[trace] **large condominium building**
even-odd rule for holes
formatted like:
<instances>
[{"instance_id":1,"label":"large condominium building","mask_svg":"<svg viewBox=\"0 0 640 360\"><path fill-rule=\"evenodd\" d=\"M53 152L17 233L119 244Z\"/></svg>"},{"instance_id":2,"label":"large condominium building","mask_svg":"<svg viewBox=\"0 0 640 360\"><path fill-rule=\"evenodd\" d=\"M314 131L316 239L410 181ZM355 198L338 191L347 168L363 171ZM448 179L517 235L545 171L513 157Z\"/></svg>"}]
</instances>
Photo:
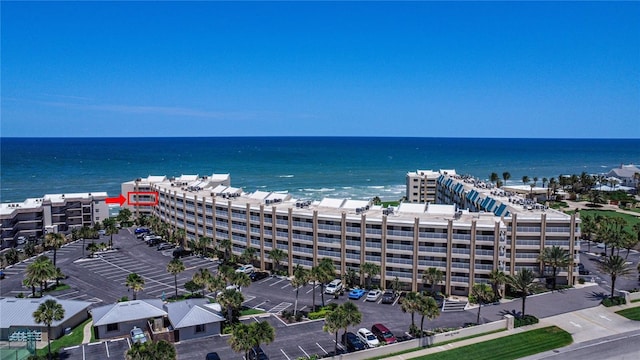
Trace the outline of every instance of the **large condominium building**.
<instances>
[{"instance_id":1,"label":"large condominium building","mask_svg":"<svg viewBox=\"0 0 640 360\"><path fill-rule=\"evenodd\" d=\"M330 258L341 275L351 268L357 271L363 262L371 262L380 266L379 282L385 287L397 278L407 289L418 290L421 286L423 272L431 266L444 272L443 290L448 294L467 295L474 283L488 282L490 272L497 268L509 274L526 267L539 272L538 253L546 246L556 245L566 248L577 258L579 229L576 218L532 204L514 194L511 198L499 190L483 189L479 183L467 182L450 170L438 174L437 179L424 188L435 186L434 202L403 203L396 207L388 208L373 205L370 201L326 198L320 201L294 199L288 194L258 191L249 193L214 180L220 177L181 176L187 181L179 183L173 178L149 183L149 191L158 191L158 204L149 209L153 215L177 228L184 229L190 238L211 237L217 242L226 239L231 242L233 254L240 255L248 247L255 247L260 268L270 268L274 265L268 255L274 247L286 251L288 265L299 264L307 268L317 264L320 258ZM577 273L570 267L558 275L571 284ZM409 184L425 175L412 175ZM294 266L288 266L290 274Z\"/></svg>"},{"instance_id":2,"label":"large condominium building","mask_svg":"<svg viewBox=\"0 0 640 360\"><path fill-rule=\"evenodd\" d=\"M0 232L2 240L2 248L15 246L19 239L28 239L38 238L49 232L65 232L77 227L90 226L109 217L109 209L105 201L107 195L104 191L96 193L82 193L46 195L41 198L30 198L22 202L6 203L0 204L0 219L1 225Z\"/></svg>"},{"instance_id":3,"label":"large condominium building","mask_svg":"<svg viewBox=\"0 0 640 360\"><path fill-rule=\"evenodd\" d=\"M441 174L450 174L455 175L455 170L441 170L438 172L431 170L418 170L415 172L408 172L406 176L406 201L413 203L434 203L436 200L437 180Z\"/></svg>"}]
</instances>

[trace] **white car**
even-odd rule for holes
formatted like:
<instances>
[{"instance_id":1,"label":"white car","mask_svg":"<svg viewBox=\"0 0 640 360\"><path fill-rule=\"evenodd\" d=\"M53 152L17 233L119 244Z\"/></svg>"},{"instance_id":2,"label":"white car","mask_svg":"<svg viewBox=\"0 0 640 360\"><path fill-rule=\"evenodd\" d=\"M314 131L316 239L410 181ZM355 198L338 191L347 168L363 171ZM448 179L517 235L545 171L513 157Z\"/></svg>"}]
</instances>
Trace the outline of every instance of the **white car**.
<instances>
[{"instance_id":1,"label":"white car","mask_svg":"<svg viewBox=\"0 0 640 360\"><path fill-rule=\"evenodd\" d=\"M255 270L254 266L250 264L246 264L235 270L235 272L240 273L244 273L248 275L254 272Z\"/></svg>"},{"instance_id":2,"label":"white car","mask_svg":"<svg viewBox=\"0 0 640 360\"><path fill-rule=\"evenodd\" d=\"M139 327L134 327L130 332L131 338L133 343L139 342L140 343L145 343L147 340L146 336L142 330L143 329L137 328Z\"/></svg>"},{"instance_id":3,"label":"white car","mask_svg":"<svg viewBox=\"0 0 640 360\"><path fill-rule=\"evenodd\" d=\"M367 293L366 300L367 301L377 301L380 297L382 293L381 290L375 289L377 290L371 290Z\"/></svg>"},{"instance_id":4,"label":"white car","mask_svg":"<svg viewBox=\"0 0 640 360\"><path fill-rule=\"evenodd\" d=\"M328 294L334 294L339 293L341 292L343 287L342 282L341 280L337 279L335 279L328 284L325 289L325 293Z\"/></svg>"},{"instance_id":5,"label":"white car","mask_svg":"<svg viewBox=\"0 0 640 360\"><path fill-rule=\"evenodd\" d=\"M369 330L365 328L360 328L357 332L357 336L370 348L376 347L380 345L378 338Z\"/></svg>"}]
</instances>

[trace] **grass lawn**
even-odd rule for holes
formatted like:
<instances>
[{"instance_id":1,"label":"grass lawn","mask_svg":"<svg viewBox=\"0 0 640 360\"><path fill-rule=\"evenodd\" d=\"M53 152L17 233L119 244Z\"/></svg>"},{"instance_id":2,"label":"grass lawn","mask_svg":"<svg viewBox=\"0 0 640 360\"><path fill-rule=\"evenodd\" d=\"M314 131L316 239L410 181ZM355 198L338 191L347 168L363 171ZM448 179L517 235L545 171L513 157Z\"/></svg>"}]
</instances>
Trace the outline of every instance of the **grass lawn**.
<instances>
[{"instance_id":1,"label":"grass lawn","mask_svg":"<svg viewBox=\"0 0 640 360\"><path fill-rule=\"evenodd\" d=\"M73 329L69 335L65 335L58 339L51 342L51 349L52 353L60 349L81 344L83 339L83 331L84 327L87 323L91 321L91 317ZM48 354L48 349L45 344L45 347L37 350L37 355L44 355Z\"/></svg>"},{"instance_id":2,"label":"grass lawn","mask_svg":"<svg viewBox=\"0 0 640 360\"><path fill-rule=\"evenodd\" d=\"M635 308L630 308L618 311L616 313L629 319L637 321L640 321L640 307L633 307Z\"/></svg>"},{"instance_id":3,"label":"grass lawn","mask_svg":"<svg viewBox=\"0 0 640 360\"><path fill-rule=\"evenodd\" d=\"M244 309L246 310L241 310L240 313L241 316L250 315L261 314L265 313L265 311L256 309Z\"/></svg>"},{"instance_id":4,"label":"grass lawn","mask_svg":"<svg viewBox=\"0 0 640 360\"><path fill-rule=\"evenodd\" d=\"M633 225L640 222L640 218L632 215L616 212L612 210L594 210L580 209L580 216L583 217L586 215L592 217L596 215L599 215L603 217L618 217L622 218L627 221L627 226L624 228L625 230L633 233L632 229Z\"/></svg>"},{"instance_id":5,"label":"grass lawn","mask_svg":"<svg viewBox=\"0 0 640 360\"><path fill-rule=\"evenodd\" d=\"M571 344L573 340L569 333L555 326L542 328L487 341L425 356L416 358L428 360L441 359L450 359L454 360L468 358L470 354L473 354L473 359L478 360L485 359L489 360L502 359L515 359L562 347Z\"/></svg>"}]
</instances>

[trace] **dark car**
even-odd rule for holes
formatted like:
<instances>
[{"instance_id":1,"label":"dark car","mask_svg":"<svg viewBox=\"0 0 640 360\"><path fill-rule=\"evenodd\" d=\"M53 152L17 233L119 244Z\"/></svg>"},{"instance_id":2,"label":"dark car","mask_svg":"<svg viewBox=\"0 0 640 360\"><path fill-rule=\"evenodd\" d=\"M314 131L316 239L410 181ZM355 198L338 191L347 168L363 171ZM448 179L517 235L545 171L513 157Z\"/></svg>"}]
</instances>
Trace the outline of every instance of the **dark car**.
<instances>
[{"instance_id":1,"label":"dark car","mask_svg":"<svg viewBox=\"0 0 640 360\"><path fill-rule=\"evenodd\" d=\"M249 355L248 360L269 360L269 358L259 346L255 346L257 347L253 347L249 352Z\"/></svg>"},{"instance_id":2,"label":"dark car","mask_svg":"<svg viewBox=\"0 0 640 360\"><path fill-rule=\"evenodd\" d=\"M257 271L253 271L249 276L252 281L256 281L264 279L270 276L268 272Z\"/></svg>"},{"instance_id":3,"label":"dark car","mask_svg":"<svg viewBox=\"0 0 640 360\"><path fill-rule=\"evenodd\" d=\"M206 360L220 360L220 359L219 355L215 352L211 352L206 355Z\"/></svg>"},{"instance_id":4,"label":"dark car","mask_svg":"<svg viewBox=\"0 0 640 360\"><path fill-rule=\"evenodd\" d=\"M193 251L182 247L177 247L172 253L174 258L177 258L184 257L192 255Z\"/></svg>"},{"instance_id":5,"label":"dark car","mask_svg":"<svg viewBox=\"0 0 640 360\"><path fill-rule=\"evenodd\" d=\"M174 244L166 243L160 243L159 245L158 243L157 249L158 251L162 250L171 249L175 247L175 245Z\"/></svg>"},{"instance_id":6,"label":"dark car","mask_svg":"<svg viewBox=\"0 0 640 360\"><path fill-rule=\"evenodd\" d=\"M343 334L342 339L343 345L344 343L346 347L348 352L350 352L362 350L366 349L367 347L360 339L357 335L351 332L347 332L346 334Z\"/></svg>"},{"instance_id":7,"label":"dark car","mask_svg":"<svg viewBox=\"0 0 640 360\"><path fill-rule=\"evenodd\" d=\"M5 278L5 274L1 269L0 271L0 279L4 279Z\"/></svg>"},{"instance_id":8,"label":"dark car","mask_svg":"<svg viewBox=\"0 0 640 360\"><path fill-rule=\"evenodd\" d=\"M381 303L386 304L393 304L398 297L399 296L395 291L391 290L385 290L384 294L383 292Z\"/></svg>"},{"instance_id":9,"label":"dark car","mask_svg":"<svg viewBox=\"0 0 640 360\"><path fill-rule=\"evenodd\" d=\"M149 229L145 228L136 228L134 231L135 234L140 234L149 233L150 231Z\"/></svg>"},{"instance_id":10,"label":"dark car","mask_svg":"<svg viewBox=\"0 0 640 360\"><path fill-rule=\"evenodd\" d=\"M371 329L371 331L378 339L381 343L383 343L390 344L398 342L396 338L387 327L382 324L377 323L379 324L374 324Z\"/></svg>"}]
</instances>

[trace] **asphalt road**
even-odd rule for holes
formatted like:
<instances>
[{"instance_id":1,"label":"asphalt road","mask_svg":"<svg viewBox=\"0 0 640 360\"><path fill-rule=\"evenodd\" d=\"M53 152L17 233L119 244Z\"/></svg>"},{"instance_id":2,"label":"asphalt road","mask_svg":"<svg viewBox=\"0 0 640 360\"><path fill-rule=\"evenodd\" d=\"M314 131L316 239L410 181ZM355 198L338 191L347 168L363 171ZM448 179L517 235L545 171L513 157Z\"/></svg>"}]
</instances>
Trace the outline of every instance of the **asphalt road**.
<instances>
[{"instance_id":1,"label":"asphalt road","mask_svg":"<svg viewBox=\"0 0 640 360\"><path fill-rule=\"evenodd\" d=\"M521 360L548 359L569 360L602 359L633 360L640 358L640 330L633 332L624 334L582 343L575 344L559 349L524 358Z\"/></svg>"}]
</instances>

